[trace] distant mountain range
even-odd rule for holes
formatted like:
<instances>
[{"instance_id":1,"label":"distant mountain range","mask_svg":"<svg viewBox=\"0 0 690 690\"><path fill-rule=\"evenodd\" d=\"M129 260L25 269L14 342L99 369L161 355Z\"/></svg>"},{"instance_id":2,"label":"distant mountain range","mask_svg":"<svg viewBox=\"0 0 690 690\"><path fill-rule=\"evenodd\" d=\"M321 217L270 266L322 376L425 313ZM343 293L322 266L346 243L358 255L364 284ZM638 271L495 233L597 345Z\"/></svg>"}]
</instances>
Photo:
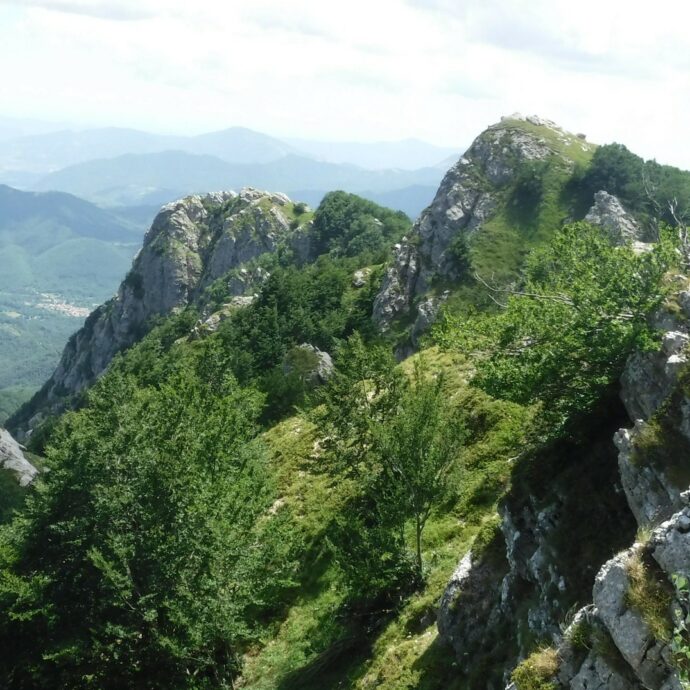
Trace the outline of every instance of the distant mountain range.
<instances>
[{"instance_id":1,"label":"distant mountain range","mask_svg":"<svg viewBox=\"0 0 690 690\"><path fill-rule=\"evenodd\" d=\"M414 215L430 202L441 178L442 170L432 167L415 170L368 170L347 164L334 164L290 154L268 163L250 164L231 164L215 156L191 154L179 151L145 154L128 154L114 158L95 160L68 167L41 178L32 186L38 190L61 190L105 206L124 206L160 204L193 193L213 189L237 189L248 186L285 193L316 205L327 191L339 189L370 196L376 200L384 193L396 202L396 208L402 208ZM417 193L408 201L404 192L410 188L426 190L420 208Z\"/></svg>"},{"instance_id":2,"label":"distant mountain range","mask_svg":"<svg viewBox=\"0 0 690 690\"><path fill-rule=\"evenodd\" d=\"M436 146L414 139L386 142L324 142L299 139L283 140L242 127L234 127L219 131L195 136L160 135L133 129L111 127L76 131L70 130L44 131L50 125L30 122L22 128L20 122L0 118L0 171L17 171L45 173L94 159L111 158L127 154L159 153L165 151L178 151L199 155L212 155L229 163L240 164L257 164L271 162L292 154L338 164L349 164L370 169L398 168L408 170L433 166L449 156L459 154L455 149Z\"/></svg>"},{"instance_id":3,"label":"distant mountain range","mask_svg":"<svg viewBox=\"0 0 690 690\"><path fill-rule=\"evenodd\" d=\"M291 146L269 136L247 129L238 127L193 137L160 135L131 129L110 127L80 131L65 130L30 136L25 136L3 142L0 152L0 170L37 172L43 173L95 159L118 157L125 154L143 154L174 150L200 155L212 155L231 163L264 163L275 160L294 152Z\"/></svg>"},{"instance_id":4,"label":"distant mountain range","mask_svg":"<svg viewBox=\"0 0 690 690\"><path fill-rule=\"evenodd\" d=\"M155 206L194 192L250 186L277 191L317 204L326 192L339 189L360 194L380 203L386 203L414 217L430 202L450 159L457 159L458 151L412 139L389 142L323 142L300 139L283 140L245 128L236 127L197 136L173 136L115 127L79 131L65 130L51 131L48 123L0 118L0 182L21 189L65 191L106 207Z\"/></svg>"}]
</instances>

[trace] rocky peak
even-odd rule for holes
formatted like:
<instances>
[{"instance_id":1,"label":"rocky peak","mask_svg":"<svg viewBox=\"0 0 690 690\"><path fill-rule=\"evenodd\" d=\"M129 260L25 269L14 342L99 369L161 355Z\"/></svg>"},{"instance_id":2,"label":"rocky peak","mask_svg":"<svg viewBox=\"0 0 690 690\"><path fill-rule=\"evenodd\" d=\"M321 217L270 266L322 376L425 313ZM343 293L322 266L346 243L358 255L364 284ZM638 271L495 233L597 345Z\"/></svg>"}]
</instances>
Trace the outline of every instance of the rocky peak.
<instances>
[{"instance_id":1,"label":"rocky peak","mask_svg":"<svg viewBox=\"0 0 690 690\"><path fill-rule=\"evenodd\" d=\"M590 145L546 120L533 116L528 118L515 114L490 127L475 140L468 150L446 174L431 205L421 215L408 238L395 248L394 256L374 305L374 320L381 332L389 330L393 321L400 316L407 316L414 320L419 316L428 322L428 309L421 315L416 312L420 299L432 290L435 279L458 280L464 268L458 266L453 249L459 238L471 239L498 210L504 190L514 181L524 162L557 159L563 166L572 167L574 163L565 152L569 146L589 150Z\"/></svg>"},{"instance_id":2,"label":"rocky peak","mask_svg":"<svg viewBox=\"0 0 690 690\"><path fill-rule=\"evenodd\" d=\"M10 421L20 435L39 422L43 413L60 409L68 398L89 385L104 371L116 353L132 345L146 333L154 317L167 315L196 301L206 287L219 278L227 277L229 294L241 296L266 278L265 272L256 265L242 271L245 265L274 250L282 243L295 248L300 253L306 252L304 227L292 228L289 220L291 201L286 195L245 188L238 193L231 191L189 196L162 206L145 237L142 248L135 258L131 269L113 298L92 312L83 326L68 342L55 372L37 396Z\"/></svg>"}]
</instances>

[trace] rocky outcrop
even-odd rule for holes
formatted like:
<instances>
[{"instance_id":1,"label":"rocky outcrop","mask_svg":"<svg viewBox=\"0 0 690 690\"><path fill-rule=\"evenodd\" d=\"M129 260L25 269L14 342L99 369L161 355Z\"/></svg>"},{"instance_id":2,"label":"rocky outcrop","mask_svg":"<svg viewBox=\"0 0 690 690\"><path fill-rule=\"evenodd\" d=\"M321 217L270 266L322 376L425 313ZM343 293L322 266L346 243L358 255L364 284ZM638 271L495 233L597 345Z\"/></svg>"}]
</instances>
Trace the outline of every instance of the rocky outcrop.
<instances>
[{"instance_id":1,"label":"rocky outcrop","mask_svg":"<svg viewBox=\"0 0 690 690\"><path fill-rule=\"evenodd\" d=\"M584 220L605 230L612 243L619 245L644 241L645 235L642 229L632 215L626 211L617 197L603 190L595 193L594 198L594 203Z\"/></svg>"},{"instance_id":2,"label":"rocky outcrop","mask_svg":"<svg viewBox=\"0 0 690 690\"><path fill-rule=\"evenodd\" d=\"M621 420L632 419L632 428L593 428L572 472L566 468L573 458L573 449L557 448L550 452L564 468L530 477L524 487L514 478L513 487L501 508L501 548L508 564L487 572L480 558L466 555L441 600L438 622L440 636L452 645L459 659L491 653L491 663L504 665L507 679L511 666L534 650L535 639L556 645L560 665L552 687L566 689L681 690L669 641L673 611L682 604L674 592L672 575L690 575L690 384L687 356L690 299L682 289L673 301L677 307L654 315L653 323L664 331L658 351L634 354L628 361L621 381ZM643 597L664 601L654 609L667 619L666 632L660 632L658 623L630 592L636 587L646 587ZM486 651L486 642L497 628L515 645L511 653L502 657L494 650ZM571 605L592 601L578 612L564 635L560 627ZM647 542L634 542L633 533L640 528L653 531ZM582 479L606 466L609 470L583 487ZM595 553L581 547L598 544L605 547ZM503 572L500 587L490 582ZM469 600L463 594L467 587L474 592ZM479 579L479 566L485 569Z\"/></svg>"},{"instance_id":3,"label":"rocky outcrop","mask_svg":"<svg viewBox=\"0 0 690 690\"><path fill-rule=\"evenodd\" d=\"M587 146L549 121L534 117L526 118L517 114L490 127L475 140L467 152L446 174L431 205L421 214L410 235L395 247L394 256L374 305L374 320L380 330L386 332L396 318L407 317L414 323L418 316L419 300L429 292L437 280L458 280L466 268L459 264L453 250L459 237L470 239L499 208L501 193L515 178L523 163L557 158L568 167L573 163L560 155L554 142L578 141L580 145Z\"/></svg>"},{"instance_id":4,"label":"rocky outcrop","mask_svg":"<svg viewBox=\"0 0 690 690\"><path fill-rule=\"evenodd\" d=\"M357 289L365 286L372 272L370 268L363 268L365 269L360 269L354 272L351 285Z\"/></svg>"},{"instance_id":5,"label":"rocky outcrop","mask_svg":"<svg viewBox=\"0 0 690 690\"><path fill-rule=\"evenodd\" d=\"M656 639L653 631L640 610L629 602L629 593L632 586L631 566L642 558L643 545L635 544L632 548L619 554L604 565L596 578L593 590L593 597L596 614L605 627L616 648L644 687L660 688L672 673L669 667L670 659L666 643Z\"/></svg>"},{"instance_id":6,"label":"rocky outcrop","mask_svg":"<svg viewBox=\"0 0 690 690\"><path fill-rule=\"evenodd\" d=\"M69 341L54 373L37 396L7 423L21 437L47 413L57 411L73 396L92 383L106 368L116 353L129 347L146 333L155 317L167 315L195 301L206 287L219 278L227 279L227 293L240 296L253 291L268 275L260 266L249 265L267 252L273 252L281 243L290 247L293 240L303 243L302 228L289 227L288 208L291 204L289 197L248 188L239 192L221 192L200 196L194 195L168 204L162 208L145 237L143 246L116 295L90 315L83 326Z\"/></svg>"},{"instance_id":7,"label":"rocky outcrop","mask_svg":"<svg viewBox=\"0 0 690 690\"><path fill-rule=\"evenodd\" d=\"M25 487L29 485L34 479L39 471L26 459L22 448L6 430L0 428L0 468L11 472L16 476L20 486Z\"/></svg>"},{"instance_id":8,"label":"rocky outcrop","mask_svg":"<svg viewBox=\"0 0 690 690\"><path fill-rule=\"evenodd\" d=\"M652 690L681 690L674 653L670 643L675 610L681 612L683 604L676 598L673 582L673 576L690 577L690 508L686 507L654 529L647 543L636 543L607 562L598 573L593 590L594 605L582 610L587 612L589 629L587 633L590 647L587 657L578 664L567 632L558 649L561 663L558 681L559 688L612 687L593 683L593 672L597 667L612 666L618 676L613 686L625 690L644 688ZM660 632L655 629L658 625L630 594L634 578L646 580L647 597L658 597L658 602L650 601L658 613L667 617L666 631ZM592 644L596 639L593 633L596 629L602 631L610 645ZM583 687L582 678L589 680Z\"/></svg>"}]
</instances>

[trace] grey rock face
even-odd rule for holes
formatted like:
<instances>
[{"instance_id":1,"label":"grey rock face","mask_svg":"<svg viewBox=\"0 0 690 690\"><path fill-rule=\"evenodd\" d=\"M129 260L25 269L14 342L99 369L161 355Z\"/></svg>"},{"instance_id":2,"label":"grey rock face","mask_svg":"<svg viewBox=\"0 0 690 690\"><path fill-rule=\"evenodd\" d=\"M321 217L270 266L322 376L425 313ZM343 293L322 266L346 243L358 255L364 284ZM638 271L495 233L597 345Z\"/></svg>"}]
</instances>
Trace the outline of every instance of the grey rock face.
<instances>
[{"instance_id":1,"label":"grey rock face","mask_svg":"<svg viewBox=\"0 0 690 690\"><path fill-rule=\"evenodd\" d=\"M472 566L472 552L470 550L463 556L447 584L440 602L437 620L438 627L442 635L452 640L453 636L453 626L455 615L454 609L463 591L469 584Z\"/></svg>"},{"instance_id":2,"label":"grey rock face","mask_svg":"<svg viewBox=\"0 0 690 690\"><path fill-rule=\"evenodd\" d=\"M373 319L383 333L389 329L392 322L397 316L409 313L411 296L417 294L417 284L420 278L419 265L419 254L417 248L409 244L405 238L402 244L395 244L393 262L386 272L381 289L375 299L373 307Z\"/></svg>"},{"instance_id":3,"label":"grey rock face","mask_svg":"<svg viewBox=\"0 0 690 690\"><path fill-rule=\"evenodd\" d=\"M489 630L501 621L503 614L501 607L500 593L502 581L508 568L507 562L503 558L498 561L493 557L487 557L483 554L476 557L470 551L460 561L441 599L437 620L439 636L452 647L459 661L464 664L483 648Z\"/></svg>"},{"instance_id":4,"label":"grey rock face","mask_svg":"<svg viewBox=\"0 0 690 690\"><path fill-rule=\"evenodd\" d=\"M619 468L622 484L630 508L639 526L645 526L659 522L681 508L683 504L680 490L670 478L664 468L642 463L635 458L635 441L644 430L645 423L638 419L633 429L620 429L614 436L614 442L619 451Z\"/></svg>"},{"instance_id":5,"label":"grey rock face","mask_svg":"<svg viewBox=\"0 0 690 690\"><path fill-rule=\"evenodd\" d=\"M239 203L232 213L226 216L223 222L220 234L216 237L212 248L205 260L204 275L199 287L203 288L218 277L264 253L274 251L279 241L289 235L289 223L280 209L290 201L283 194L271 194L252 189L245 189L240 192Z\"/></svg>"},{"instance_id":6,"label":"grey rock face","mask_svg":"<svg viewBox=\"0 0 690 690\"><path fill-rule=\"evenodd\" d=\"M644 240L644 233L636 221L624 208L618 198L603 190L595 193L593 205L586 216L585 220L604 229L613 243L618 244L624 244Z\"/></svg>"},{"instance_id":7,"label":"grey rock face","mask_svg":"<svg viewBox=\"0 0 690 690\"><path fill-rule=\"evenodd\" d=\"M574 642L578 629L588 631L591 637L596 635L599 640L610 640L610 646L615 648L595 606L590 604L577 612L571 624L566 630L558 648L559 668L557 679L560 687L575 690L641 690L642 686L635 677L632 671L617 651L606 657L596 652L591 640L585 640L584 648L577 646Z\"/></svg>"},{"instance_id":8,"label":"grey rock face","mask_svg":"<svg viewBox=\"0 0 690 690\"><path fill-rule=\"evenodd\" d=\"M622 674L604 658L594 652L590 652L576 674L570 682L568 687L572 690L641 690L643 686L628 676Z\"/></svg>"},{"instance_id":9,"label":"grey rock face","mask_svg":"<svg viewBox=\"0 0 690 690\"><path fill-rule=\"evenodd\" d=\"M286 196L247 188L239 192L218 192L203 196L191 196L165 205L156 217L133 264L132 269L112 299L94 311L87 319L83 328L71 338L53 375L34 402L40 412L60 409L68 398L92 383L106 368L116 353L130 346L146 333L153 317L169 314L192 303L205 287L217 279L268 252L275 250L279 243L290 244L294 234L284 213L284 207L291 202ZM229 286L231 293L241 295L262 282L267 274L257 267L233 277ZM27 432L32 422L24 418L18 425L20 432Z\"/></svg>"},{"instance_id":10,"label":"grey rock face","mask_svg":"<svg viewBox=\"0 0 690 690\"><path fill-rule=\"evenodd\" d=\"M22 448L6 430L0 428L0 467L6 470L13 472L17 477L20 486L25 487L29 485L34 479L39 472L25 457Z\"/></svg>"},{"instance_id":11,"label":"grey rock face","mask_svg":"<svg viewBox=\"0 0 690 690\"><path fill-rule=\"evenodd\" d=\"M688 333L681 329L680 324L674 323L672 329L664 334L661 349L656 352L634 353L628 360L621 379L621 398L631 419L649 419L668 396L677 382L679 372L687 362L687 356L684 351L690 339Z\"/></svg>"},{"instance_id":12,"label":"grey rock face","mask_svg":"<svg viewBox=\"0 0 690 690\"><path fill-rule=\"evenodd\" d=\"M506 547L506 556L510 565L510 572L504 583L504 588L507 592L515 586L515 581L533 584L537 595L528 612L528 624L531 632L540 637L548 637L558 632L554 611L553 592L567 589L567 578L558 570L558 557L550 545L558 528L563 511L563 504L556 498L553 503L541 508L534 505L523 505L518 514L513 513L506 504L501 509L501 530L504 536Z\"/></svg>"},{"instance_id":13,"label":"grey rock face","mask_svg":"<svg viewBox=\"0 0 690 690\"><path fill-rule=\"evenodd\" d=\"M690 578L690 508L686 507L661 524L653 533L650 542L652 556L666 573L670 575L675 574Z\"/></svg>"},{"instance_id":14,"label":"grey rock face","mask_svg":"<svg viewBox=\"0 0 690 690\"><path fill-rule=\"evenodd\" d=\"M421 300L417 307L417 317L413 325L411 333L411 337L413 345L418 346L421 337L435 321L438 315L440 308L450 295L450 291L445 291L439 297L429 296Z\"/></svg>"},{"instance_id":15,"label":"grey rock face","mask_svg":"<svg viewBox=\"0 0 690 690\"><path fill-rule=\"evenodd\" d=\"M635 353L628 360L621 379L621 398L628 413L635 422L633 429L620 429L614 436L614 442L619 451L619 471L630 509L639 525L657 524L682 507L681 491L686 487L679 487L666 468L639 462L635 456L635 443L644 430L646 420L650 419L674 390L680 373L687 362L686 347L690 341L690 337L679 323L659 314L656 319L660 324L672 328L663 334L661 347L657 352ZM690 439L690 402L683 398L680 404L680 432Z\"/></svg>"},{"instance_id":16,"label":"grey rock face","mask_svg":"<svg viewBox=\"0 0 690 690\"><path fill-rule=\"evenodd\" d=\"M623 668L623 677L610 686L630 690L642 687L654 690L682 690L671 651L665 642L655 639L643 615L630 606L627 596L630 585L629 565L632 560L643 558L645 554L654 559L660 568L659 572L647 576L661 579L670 592L671 575L690 577L690 508L685 507L655 529L647 545L637 544L608 561L597 576L593 590L595 606L593 613L595 620L603 623L615 646L615 652L620 653L627 666ZM559 677L563 688L600 687L600 685L579 685L578 678L591 675L589 669L608 662L594 647L590 652L587 659L579 669L568 663L568 645L565 641L558 649L564 660ZM669 623L672 609L678 606L677 602L669 606Z\"/></svg>"}]
</instances>

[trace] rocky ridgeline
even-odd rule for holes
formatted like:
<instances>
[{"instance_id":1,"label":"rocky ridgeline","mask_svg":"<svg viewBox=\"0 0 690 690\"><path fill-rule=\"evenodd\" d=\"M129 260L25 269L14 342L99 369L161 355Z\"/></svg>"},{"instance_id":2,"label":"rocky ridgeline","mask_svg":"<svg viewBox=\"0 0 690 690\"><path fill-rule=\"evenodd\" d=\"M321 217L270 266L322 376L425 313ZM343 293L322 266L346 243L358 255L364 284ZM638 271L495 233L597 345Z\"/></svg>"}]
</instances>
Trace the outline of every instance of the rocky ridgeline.
<instances>
[{"instance_id":1,"label":"rocky ridgeline","mask_svg":"<svg viewBox=\"0 0 690 690\"><path fill-rule=\"evenodd\" d=\"M423 212L408 237L396 246L394 256L374 305L374 319L381 332L389 330L394 320L403 316L413 322L412 335L413 341L434 318L446 295L429 296L434 281L440 278L454 281L461 277L452 253L453 242L461 234L468 238L477 233L501 206L501 193L515 178L524 161L541 161L557 158L564 166L572 167L573 161L560 152L562 146L571 145L587 149L589 145L577 136L566 132L550 121L533 116L526 118L516 114L490 127L475 140L469 149L446 174L431 205Z\"/></svg>"},{"instance_id":2,"label":"rocky ridgeline","mask_svg":"<svg viewBox=\"0 0 690 690\"><path fill-rule=\"evenodd\" d=\"M453 647L460 661L468 662L486 652L507 671L534 649L534 640L552 641L557 646L558 672L554 688L577 690L681 690L668 638L659 641L647 616L635 606L629 595L636 568L648 579L650 591L663 591L668 598L665 610L669 631L679 602L675 601L672 580L677 574L690 578L690 397L686 348L690 340L690 291L683 290L676 296L682 311L657 316L657 325L666 329L659 351L631 355L621 381L621 400L633 427L615 430L593 425L590 438L571 468L567 443L557 457L565 467L543 477L544 485L533 484L528 492L515 487L501 507L500 533L488 553L465 553L441 600L438 621L439 634ZM497 651L486 646L497 630L516 644ZM505 683L487 681L487 688L502 688ZM591 601L572 616L573 606ZM562 623L572 617L572 624L564 633ZM650 535L638 542L633 535L646 533Z\"/></svg>"},{"instance_id":3,"label":"rocky ridgeline","mask_svg":"<svg viewBox=\"0 0 690 690\"><path fill-rule=\"evenodd\" d=\"M233 191L191 196L165 205L155 218L129 273L113 298L92 312L83 327L68 341L56 370L28 407L22 410L10 421L19 438L40 421L44 415L61 409L67 399L93 383L106 368L115 354L137 342L146 332L154 317L167 315L194 302L205 288L218 278L228 276L227 292L238 298L235 307L252 302L250 293L268 275L260 267L248 265L264 253L273 251L281 244L290 246L300 258L307 258L309 253L309 236L304 227L295 227L290 223L292 203L288 196L245 188L238 194Z\"/></svg>"}]
</instances>

